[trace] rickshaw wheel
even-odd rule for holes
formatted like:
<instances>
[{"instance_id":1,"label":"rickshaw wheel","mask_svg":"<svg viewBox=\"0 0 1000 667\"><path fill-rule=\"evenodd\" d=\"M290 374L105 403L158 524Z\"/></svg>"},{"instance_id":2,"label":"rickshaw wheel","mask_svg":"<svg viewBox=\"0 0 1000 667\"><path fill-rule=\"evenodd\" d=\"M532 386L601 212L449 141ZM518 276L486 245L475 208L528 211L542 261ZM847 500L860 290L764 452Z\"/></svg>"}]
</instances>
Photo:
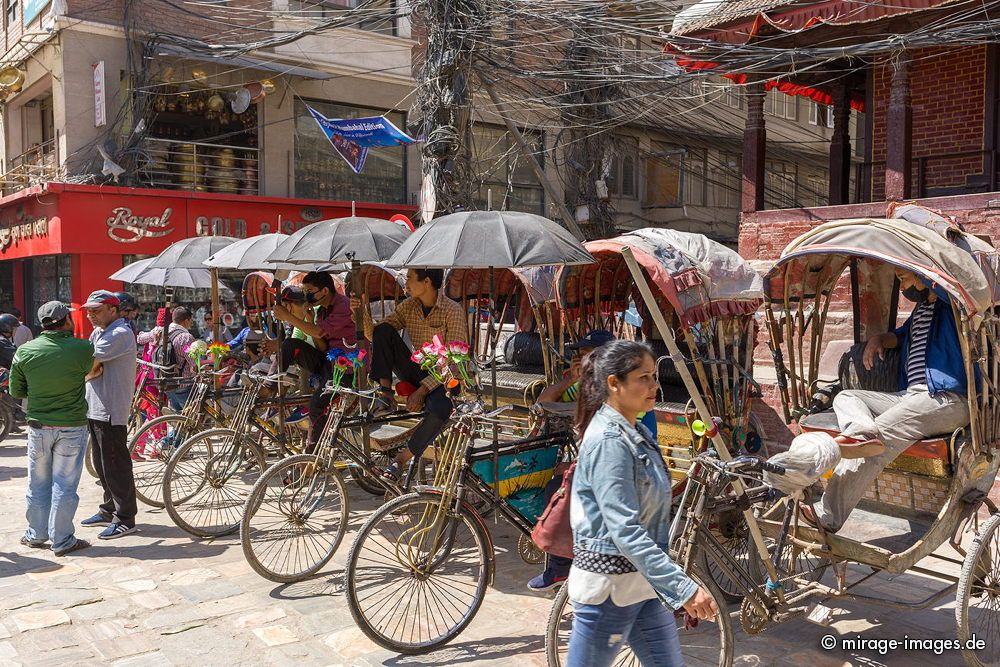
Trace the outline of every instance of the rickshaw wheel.
<instances>
[{"instance_id":1,"label":"rickshaw wheel","mask_svg":"<svg viewBox=\"0 0 1000 667\"><path fill-rule=\"evenodd\" d=\"M763 565L749 534L745 518L740 511L722 512L715 517L715 525L713 531L726 550L751 574L755 582L763 583L765 579ZM730 603L742 600L743 596L738 585L728 577L714 560L709 558L706 550L700 550L698 557L700 570L718 586L723 598Z\"/></svg>"},{"instance_id":2,"label":"rickshaw wheel","mask_svg":"<svg viewBox=\"0 0 1000 667\"><path fill-rule=\"evenodd\" d=\"M1000 664L1000 530L1000 514L994 514L986 520L974 538L964 561L958 584L956 600L956 615L957 633L965 664L974 667ZM974 637L984 643L981 652L967 647L967 642Z\"/></svg>"},{"instance_id":3,"label":"rickshaw wheel","mask_svg":"<svg viewBox=\"0 0 1000 667\"><path fill-rule=\"evenodd\" d=\"M544 562L546 554L537 547L528 535L520 534L518 541L518 554L523 562L530 565L538 565Z\"/></svg>"}]
</instances>

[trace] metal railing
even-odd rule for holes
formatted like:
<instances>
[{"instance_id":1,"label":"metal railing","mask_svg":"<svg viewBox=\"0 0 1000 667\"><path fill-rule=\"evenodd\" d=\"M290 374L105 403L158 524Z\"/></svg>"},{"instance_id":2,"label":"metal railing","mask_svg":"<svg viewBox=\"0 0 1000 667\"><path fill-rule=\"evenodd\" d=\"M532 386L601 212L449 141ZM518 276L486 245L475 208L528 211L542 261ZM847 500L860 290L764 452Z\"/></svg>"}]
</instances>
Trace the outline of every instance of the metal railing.
<instances>
[{"instance_id":1,"label":"metal railing","mask_svg":"<svg viewBox=\"0 0 1000 667\"><path fill-rule=\"evenodd\" d=\"M9 168L3 175L2 180L3 194L7 195L29 186L55 180L59 171L58 146L57 142L55 138L45 142L36 144L21 154L11 159Z\"/></svg>"},{"instance_id":2,"label":"metal railing","mask_svg":"<svg viewBox=\"0 0 1000 667\"><path fill-rule=\"evenodd\" d=\"M234 194L259 194L259 149L227 145L151 138L147 140L146 155L140 170L140 183L147 187Z\"/></svg>"}]
</instances>

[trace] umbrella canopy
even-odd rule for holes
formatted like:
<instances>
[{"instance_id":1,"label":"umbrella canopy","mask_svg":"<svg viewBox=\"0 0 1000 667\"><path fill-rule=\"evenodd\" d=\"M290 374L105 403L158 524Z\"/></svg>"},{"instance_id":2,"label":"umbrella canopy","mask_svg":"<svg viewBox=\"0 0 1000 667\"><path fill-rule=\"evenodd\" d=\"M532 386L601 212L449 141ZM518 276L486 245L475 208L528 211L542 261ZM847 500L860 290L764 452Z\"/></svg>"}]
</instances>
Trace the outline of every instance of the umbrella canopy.
<instances>
[{"instance_id":1,"label":"umbrella canopy","mask_svg":"<svg viewBox=\"0 0 1000 667\"><path fill-rule=\"evenodd\" d=\"M208 288L212 285L210 273L207 269L173 269L149 268L155 258L149 258L134 262L109 276L109 280L119 280L127 283L151 285L165 287Z\"/></svg>"},{"instance_id":2,"label":"umbrella canopy","mask_svg":"<svg viewBox=\"0 0 1000 667\"><path fill-rule=\"evenodd\" d=\"M384 261L410 236L410 232L398 224L385 220L354 216L317 222L299 230L283 241L267 259L273 262L295 264L311 264L320 265L352 261Z\"/></svg>"},{"instance_id":3,"label":"umbrella canopy","mask_svg":"<svg viewBox=\"0 0 1000 667\"><path fill-rule=\"evenodd\" d=\"M273 263L267 261L267 257L289 236L281 233L271 233L240 240L226 246L216 252L204 262L205 266L212 268L246 270L274 269Z\"/></svg>"},{"instance_id":4,"label":"umbrella canopy","mask_svg":"<svg viewBox=\"0 0 1000 667\"><path fill-rule=\"evenodd\" d=\"M469 211L451 214L431 221L412 234L393 255L386 264L391 267L457 268L520 268L536 266L590 264L595 259L566 229L543 217L527 213L504 211Z\"/></svg>"},{"instance_id":5,"label":"umbrella canopy","mask_svg":"<svg viewBox=\"0 0 1000 667\"><path fill-rule=\"evenodd\" d=\"M204 262L210 257L224 248L238 241L236 238L223 236L207 236L190 238L175 242L157 256L150 265L150 268L172 269L176 268L189 269L205 269Z\"/></svg>"}]
</instances>

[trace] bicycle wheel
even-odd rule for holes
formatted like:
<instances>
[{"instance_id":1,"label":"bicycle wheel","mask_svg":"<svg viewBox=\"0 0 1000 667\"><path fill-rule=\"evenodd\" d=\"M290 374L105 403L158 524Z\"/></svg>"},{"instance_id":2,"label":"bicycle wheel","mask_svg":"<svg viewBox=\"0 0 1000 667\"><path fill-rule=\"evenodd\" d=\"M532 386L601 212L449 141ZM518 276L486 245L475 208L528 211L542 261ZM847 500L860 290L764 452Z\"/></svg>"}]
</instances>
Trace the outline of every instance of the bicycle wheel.
<instances>
[{"instance_id":1,"label":"bicycle wheel","mask_svg":"<svg viewBox=\"0 0 1000 667\"><path fill-rule=\"evenodd\" d=\"M334 555L347 529L349 505L346 487L338 471L313 455L302 454L287 458L271 466L260 478L251 490L240 526L240 537L244 555L255 572L272 581L286 583L302 580L320 570Z\"/></svg>"},{"instance_id":2,"label":"bicycle wheel","mask_svg":"<svg viewBox=\"0 0 1000 667\"><path fill-rule=\"evenodd\" d=\"M84 458L85 468L91 477L98 478L97 465L97 452L96 448L93 444L92 439L88 433L88 438L86 446L87 450Z\"/></svg>"},{"instance_id":3,"label":"bicycle wheel","mask_svg":"<svg viewBox=\"0 0 1000 667\"><path fill-rule=\"evenodd\" d=\"M692 627L686 629L683 614L675 614L675 618L681 651L686 667L729 667L733 663L734 641L732 624L722 593L714 582L695 570L687 574L699 585L704 588L712 595L721 610L714 622L699 621ZM565 663L573 621L573 606L569 603L567 586L561 586L557 594L548 620L545 640L547 667L560 667ZM640 667L639 660L625 643L613 665L617 667Z\"/></svg>"},{"instance_id":4,"label":"bicycle wheel","mask_svg":"<svg viewBox=\"0 0 1000 667\"><path fill-rule=\"evenodd\" d=\"M201 430L198 425L191 425L185 417L179 414L172 414L159 417L143 424L129 441L129 450L133 460L133 469L137 498L147 505L160 508L164 507L163 498L163 480L167 464L172 454L188 436Z\"/></svg>"},{"instance_id":5,"label":"bicycle wheel","mask_svg":"<svg viewBox=\"0 0 1000 667\"><path fill-rule=\"evenodd\" d=\"M959 578L956 599L956 609L957 637L961 644L965 664L974 667L1000 664L1000 563L1000 514L994 514L982 523L967 552ZM982 648L972 647L969 642L974 637L983 642Z\"/></svg>"},{"instance_id":6,"label":"bicycle wheel","mask_svg":"<svg viewBox=\"0 0 1000 667\"><path fill-rule=\"evenodd\" d=\"M352 460L350 469L352 481L363 490L375 496L383 496L389 488L380 482L378 476ZM352 450L363 451L360 430L344 428L338 434L338 439L345 442ZM394 459L395 450L388 452L372 448L370 455L374 467L383 470L391 464ZM348 447L341 446L342 451Z\"/></svg>"},{"instance_id":7,"label":"bicycle wheel","mask_svg":"<svg viewBox=\"0 0 1000 667\"><path fill-rule=\"evenodd\" d=\"M754 583L761 584L765 581L765 569L749 532L745 517L738 509L720 513L714 518L713 532L724 548L752 576ZM727 602L736 602L742 600L743 596L741 589L704 550L701 550L698 559L698 568L717 585Z\"/></svg>"},{"instance_id":8,"label":"bicycle wheel","mask_svg":"<svg viewBox=\"0 0 1000 667\"><path fill-rule=\"evenodd\" d=\"M5 403L2 397L0 397L0 442L6 439L13 427L15 419L13 409Z\"/></svg>"},{"instance_id":9,"label":"bicycle wheel","mask_svg":"<svg viewBox=\"0 0 1000 667\"><path fill-rule=\"evenodd\" d=\"M441 508L442 496L430 493L412 493L395 498L377 510L363 525L349 552L346 577L348 603L354 620L367 636L382 647L404 654L421 654L435 649L456 638L474 617L483 601L488 583L492 579L493 559L488 535L480 519L464 506L457 513L448 508Z\"/></svg>"},{"instance_id":10,"label":"bicycle wheel","mask_svg":"<svg viewBox=\"0 0 1000 667\"><path fill-rule=\"evenodd\" d=\"M218 428L204 431L188 439L171 457L164 472L163 501L170 517L179 528L197 537L215 537L230 534L238 530L244 507L251 488L259 478L265 466L264 454L252 441L230 429Z\"/></svg>"}]
</instances>

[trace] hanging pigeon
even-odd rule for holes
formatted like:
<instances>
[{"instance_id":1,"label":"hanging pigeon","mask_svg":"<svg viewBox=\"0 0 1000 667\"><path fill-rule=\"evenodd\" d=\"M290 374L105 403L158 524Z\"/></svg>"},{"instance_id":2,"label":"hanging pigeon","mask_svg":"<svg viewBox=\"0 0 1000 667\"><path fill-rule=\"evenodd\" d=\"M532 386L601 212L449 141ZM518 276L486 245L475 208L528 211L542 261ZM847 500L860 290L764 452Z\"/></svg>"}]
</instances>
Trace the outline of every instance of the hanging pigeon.
<instances>
[{"instance_id":1,"label":"hanging pigeon","mask_svg":"<svg viewBox=\"0 0 1000 667\"><path fill-rule=\"evenodd\" d=\"M386 118L381 116L347 119L329 119L307 105L309 111L336 151L348 164L355 173L361 173L365 163L368 150L373 147L386 147L403 145L414 143L414 139L407 135Z\"/></svg>"}]
</instances>

